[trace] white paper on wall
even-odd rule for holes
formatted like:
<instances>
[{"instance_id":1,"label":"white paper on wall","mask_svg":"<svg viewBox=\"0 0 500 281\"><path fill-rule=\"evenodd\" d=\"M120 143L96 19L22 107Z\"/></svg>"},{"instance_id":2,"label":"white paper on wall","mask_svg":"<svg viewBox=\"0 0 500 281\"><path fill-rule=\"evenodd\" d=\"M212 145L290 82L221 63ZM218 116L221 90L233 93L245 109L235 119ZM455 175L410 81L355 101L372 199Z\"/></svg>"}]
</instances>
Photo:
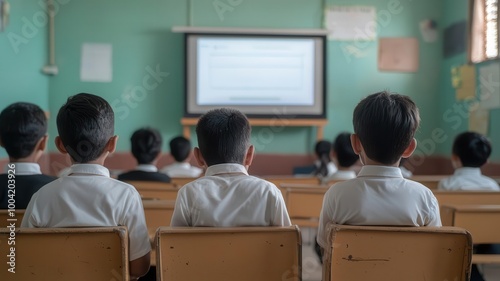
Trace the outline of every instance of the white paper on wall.
<instances>
[{"instance_id":1,"label":"white paper on wall","mask_svg":"<svg viewBox=\"0 0 500 281\"><path fill-rule=\"evenodd\" d=\"M82 45L81 60L80 77L81 81L88 82L112 82L112 44L92 43L85 43Z\"/></svg>"},{"instance_id":2,"label":"white paper on wall","mask_svg":"<svg viewBox=\"0 0 500 281\"><path fill-rule=\"evenodd\" d=\"M500 108L500 62L496 61L484 66L479 67L479 82L480 97L479 95L480 103L480 108L487 109Z\"/></svg>"},{"instance_id":3,"label":"white paper on wall","mask_svg":"<svg viewBox=\"0 0 500 281\"><path fill-rule=\"evenodd\" d=\"M369 41L375 40L377 32L376 8L372 6L330 6L325 9L325 28L329 30L328 38L331 40L352 41L356 40Z\"/></svg>"}]
</instances>

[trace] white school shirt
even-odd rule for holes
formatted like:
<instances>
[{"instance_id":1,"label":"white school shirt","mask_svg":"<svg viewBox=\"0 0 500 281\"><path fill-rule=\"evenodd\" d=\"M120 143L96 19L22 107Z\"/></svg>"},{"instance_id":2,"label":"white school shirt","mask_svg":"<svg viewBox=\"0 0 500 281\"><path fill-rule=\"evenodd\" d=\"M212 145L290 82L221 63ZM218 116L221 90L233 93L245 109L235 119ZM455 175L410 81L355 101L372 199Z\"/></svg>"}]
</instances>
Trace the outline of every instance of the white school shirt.
<instances>
[{"instance_id":1,"label":"white school shirt","mask_svg":"<svg viewBox=\"0 0 500 281\"><path fill-rule=\"evenodd\" d=\"M37 175L42 174L40 167L38 163L17 162L9 163L15 165L15 175ZM7 164L4 170L6 174L8 170L12 170L9 168L9 164Z\"/></svg>"},{"instance_id":2,"label":"white school shirt","mask_svg":"<svg viewBox=\"0 0 500 281\"><path fill-rule=\"evenodd\" d=\"M147 254L151 249L141 198L133 186L109 177L109 170L101 165L93 164L76 164L71 167L70 176L65 176L46 185L34 194L25 212L21 227L55 228L60 227L90 227L123 226L128 227L130 260L135 260Z\"/></svg>"},{"instance_id":3,"label":"white school shirt","mask_svg":"<svg viewBox=\"0 0 500 281\"><path fill-rule=\"evenodd\" d=\"M438 185L438 189L443 190L467 190L472 191L476 190L495 191L499 191L500 187L496 181L488 177L482 175L480 168L466 167L457 168L452 176L441 180Z\"/></svg>"},{"instance_id":4,"label":"white school shirt","mask_svg":"<svg viewBox=\"0 0 500 281\"><path fill-rule=\"evenodd\" d=\"M167 174L168 176L172 178L179 177L189 177L196 178L202 175L203 170L197 167L191 166L189 163L185 162L177 162L170 165L163 167L160 172Z\"/></svg>"},{"instance_id":5,"label":"white school shirt","mask_svg":"<svg viewBox=\"0 0 500 281\"><path fill-rule=\"evenodd\" d=\"M403 178L401 171L398 167L378 166L362 166L357 178L335 184L329 188L324 197L322 210L320 216L317 242L324 249L327 245L326 224L331 221L338 224L359 225L426 226L441 226L438 201L430 190L422 184Z\"/></svg>"},{"instance_id":6,"label":"white school shirt","mask_svg":"<svg viewBox=\"0 0 500 281\"><path fill-rule=\"evenodd\" d=\"M138 164L135 169L136 171L153 172L158 172L158 168L154 165L150 164Z\"/></svg>"},{"instance_id":7,"label":"white school shirt","mask_svg":"<svg viewBox=\"0 0 500 281\"><path fill-rule=\"evenodd\" d=\"M327 177L332 175L338 171L338 168L336 166L333 162L329 162L327 165ZM321 161L317 160L316 160L314 164L316 169L318 169L321 165Z\"/></svg>"},{"instance_id":8,"label":"white school shirt","mask_svg":"<svg viewBox=\"0 0 500 281\"><path fill-rule=\"evenodd\" d=\"M328 182L334 180L349 180L355 178L356 178L356 172L351 170L339 170L336 172L328 177L323 179L323 182Z\"/></svg>"},{"instance_id":9,"label":"white school shirt","mask_svg":"<svg viewBox=\"0 0 500 281\"><path fill-rule=\"evenodd\" d=\"M253 226L290 226L291 224L281 192L275 185L267 181L249 175L245 167L239 164L217 164L207 168L205 176L187 184L179 190L174 211L171 222L171 226L201 226L224 227Z\"/></svg>"}]
</instances>

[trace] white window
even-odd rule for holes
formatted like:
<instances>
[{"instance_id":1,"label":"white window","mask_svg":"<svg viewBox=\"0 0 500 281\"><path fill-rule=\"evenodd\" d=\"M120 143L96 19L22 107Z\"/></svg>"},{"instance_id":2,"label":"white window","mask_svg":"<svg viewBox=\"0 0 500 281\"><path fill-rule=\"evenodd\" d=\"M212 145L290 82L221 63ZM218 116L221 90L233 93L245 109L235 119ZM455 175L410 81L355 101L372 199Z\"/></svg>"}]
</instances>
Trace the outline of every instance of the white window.
<instances>
[{"instance_id":1,"label":"white window","mask_svg":"<svg viewBox=\"0 0 500 281\"><path fill-rule=\"evenodd\" d=\"M470 44L470 52L469 54L471 62L476 63L488 60L499 58L499 28L498 11L499 5L498 0L471 0L471 11Z\"/></svg>"}]
</instances>

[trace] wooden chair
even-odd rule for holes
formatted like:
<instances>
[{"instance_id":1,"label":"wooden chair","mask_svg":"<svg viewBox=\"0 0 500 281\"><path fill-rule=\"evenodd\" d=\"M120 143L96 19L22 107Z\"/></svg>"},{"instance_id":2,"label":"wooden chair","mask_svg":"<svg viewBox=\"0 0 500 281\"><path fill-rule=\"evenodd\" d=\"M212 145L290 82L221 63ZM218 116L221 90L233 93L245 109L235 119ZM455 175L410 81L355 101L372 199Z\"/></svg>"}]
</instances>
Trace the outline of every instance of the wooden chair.
<instances>
[{"instance_id":1,"label":"wooden chair","mask_svg":"<svg viewBox=\"0 0 500 281\"><path fill-rule=\"evenodd\" d=\"M500 192L490 191L451 191L435 190L433 192L438 201L440 206L447 205L489 205L487 204L496 205L500 205Z\"/></svg>"},{"instance_id":2,"label":"wooden chair","mask_svg":"<svg viewBox=\"0 0 500 281\"><path fill-rule=\"evenodd\" d=\"M323 267L323 281L336 280L349 281L368 280L372 281L385 280L393 281L453 280L462 281L469 280L471 264L472 246L472 240L470 234L465 229L450 227L437 228L423 227L386 227L352 226L329 224L329 246L325 251Z\"/></svg>"},{"instance_id":3,"label":"wooden chair","mask_svg":"<svg viewBox=\"0 0 500 281\"><path fill-rule=\"evenodd\" d=\"M128 181L128 183L134 186L137 190L143 199L149 199L170 200L176 200L178 189L173 183L168 183L145 181Z\"/></svg>"},{"instance_id":4,"label":"wooden chair","mask_svg":"<svg viewBox=\"0 0 500 281\"><path fill-rule=\"evenodd\" d=\"M15 245L8 245L8 239L13 236L8 228L0 228L0 262L2 266L0 273L0 280L11 280L64 281L69 280L76 281L99 280L103 281L118 280L129 280L128 236L126 227L104 227L100 228L20 228L15 230ZM11 258L7 256L11 251L11 247L15 247L15 273L7 272Z\"/></svg>"},{"instance_id":5,"label":"wooden chair","mask_svg":"<svg viewBox=\"0 0 500 281\"><path fill-rule=\"evenodd\" d=\"M285 191L285 201L292 224L296 224L302 227L311 227L315 228L318 227L319 219L322 207L324 195L329 188L325 186L305 187L296 187L288 185Z\"/></svg>"},{"instance_id":6,"label":"wooden chair","mask_svg":"<svg viewBox=\"0 0 500 281\"><path fill-rule=\"evenodd\" d=\"M11 212L9 210L5 209L1 209L0 212L0 222L4 223L3 224L7 223L11 223L11 222L15 223L18 228L21 224L24 216L25 210L23 209L17 209L11 213L13 213L15 215L13 216L10 215Z\"/></svg>"},{"instance_id":7,"label":"wooden chair","mask_svg":"<svg viewBox=\"0 0 500 281\"><path fill-rule=\"evenodd\" d=\"M156 238L157 242L157 280L198 280L213 281L228 280L249 281L301 280L301 243L300 232L297 226L289 227L241 227L229 228L195 227L187 228L163 227L158 230Z\"/></svg>"},{"instance_id":8,"label":"wooden chair","mask_svg":"<svg viewBox=\"0 0 500 281\"><path fill-rule=\"evenodd\" d=\"M173 177L175 178L171 178L171 183L173 183L176 187L180 188L184 186L184 185L197 179L198 178L186 177Z\"/></svg>"},{"instance_id":9,"label":"wooden chair","mask_svg":"<svg viewBox=\"0 0 500 281\"><path fill-rule=\"evenodd\" d=\"M283 192L284 190L280 187L284 184L294 184L313 185L319 185L320 183L320 179L316 177L310 176L306 177L286 176L266 176L262 178L276 185Z\"/></svg>"},{"instance_id":10,"label":"wooden chair","mask_svg":"<svg viewBox=\"0 0 500 281\"><path fill-rule=\"evenodd\" d=\"M418 182L422 184L432 190L437 190L438 188L439 181L447 177L449 177L449 175L412 175L411 180Z\"/></svg>"},{"instance_id":11,"label":"wooden chair","mask_svg":"<svg viewBox=\"0 0 500 281\"><path fill-rule=\"evenodd\" d=\"M157 230L160 226L170 226L170 224L174 209L175 205L175 201L159 200L143 200L143 204L148 232L151 242L152 249L151 254L151 265L154 266L156 265L156 258L155 260L156 253L155 249L156 247L154 238Z\"/></svg>"},{"instance_id":12,"label":"wooden chair","mask_svg":"<svg viewBox=\"0 0 500 281\"><path fill-rule=\"evenodd\" d=\"M445 205L441 207L442 215L441 213L443 225L457 226L465 229L471 233L474 244L500 244L500 205ZM488 263L493 263L500 264L500 255L474 254L472 260L473 263L483 264Z\"/></svg>"}]
</instances>

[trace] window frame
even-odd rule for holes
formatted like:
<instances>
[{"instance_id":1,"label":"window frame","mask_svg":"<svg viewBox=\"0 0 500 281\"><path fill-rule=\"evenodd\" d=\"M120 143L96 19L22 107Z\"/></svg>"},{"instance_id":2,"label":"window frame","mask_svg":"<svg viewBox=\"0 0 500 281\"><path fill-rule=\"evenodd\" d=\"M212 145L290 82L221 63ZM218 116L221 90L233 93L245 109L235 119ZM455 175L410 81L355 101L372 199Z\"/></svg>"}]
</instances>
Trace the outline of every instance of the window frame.
<instances>
[{"instance_id":1,"label":"window frame","mask_svg":"<svg viewBox=\"0 0 500 281\"><path fill-rule=\"evenodd\" d=\"M490 61L499 60L500 58L500 14L498 11L500 11L500 1L497 1L497 56L489 58L486 55L485 42L483 42L483 47L481 59L477 61L473 61L473 43L474 39L473 32L474 23L475 5L477 1L481 1L485 4L487 0L469 0L468 17L468 28L467 32L468 36L467 43L467 57L469 64L477 64ZM486 30L484 30L482 39L486 37Z\"/></svg>"}]
</instances>

